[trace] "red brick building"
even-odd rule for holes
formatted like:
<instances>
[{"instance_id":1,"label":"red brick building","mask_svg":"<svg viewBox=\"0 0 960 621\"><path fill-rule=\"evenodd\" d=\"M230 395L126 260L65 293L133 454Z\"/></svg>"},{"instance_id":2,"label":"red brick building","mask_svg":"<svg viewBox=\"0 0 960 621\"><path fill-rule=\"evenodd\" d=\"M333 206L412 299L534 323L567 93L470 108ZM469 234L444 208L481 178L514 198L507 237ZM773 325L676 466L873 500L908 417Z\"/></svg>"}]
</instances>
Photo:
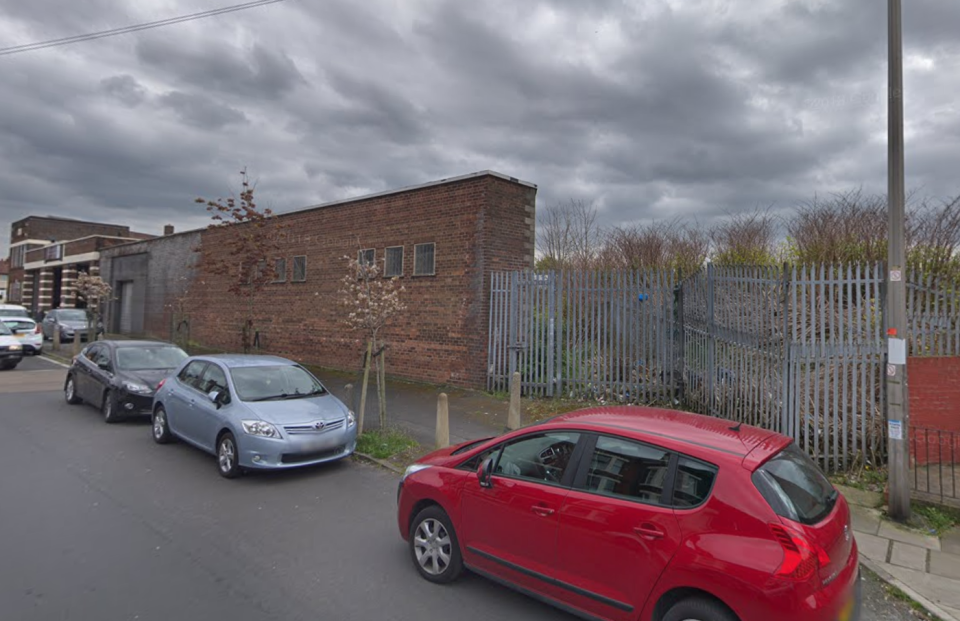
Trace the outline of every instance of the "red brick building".
<instances>
[{"instance_id":1,"label":"red brick building","mask_svg":"<svg viewBox=\"0 0 960 621\"><path fill-rule=\"evenodd\" d=\"M71 308L78 305L74 284L79 272L98 273L101 249L152 236L133 232L126 226L84 221L55 217L30 216L11 224L9 268L6 296L9 302L23 305L35 313L60 307Z\"/></svg>"},{"instance_id":2,"label":"red brick building","mask_svg":"<svg viewBox=\"0 0 960 621\"><path fill-rule=\"evenodd\" d=\"M347 331L341 319L346 309L339 304L338 292L347 268L346 256L356 257L359 250L366 250L386 274L401 277L407 311L395 319L386 333L388 372L403 378L481 388L485 385L491 272L532 268L534 263L534 229L536 186L498 173L488 171L313 207L279 216L281 250L267 269L275 270L275 279L259 294L255 314L263 351L330 368L357 369L363 350L358 335ZM107 249L102 254L102 276L118 291L129 290L127 308L120 298L107 313L108 331L134 327L130 332L171 338L176 299L185 299L191 340L219 350L239 350L244 313L224 278L212 275L193 248L222 248L230 227L190 232Z\"/></svg>"}]
</instances>

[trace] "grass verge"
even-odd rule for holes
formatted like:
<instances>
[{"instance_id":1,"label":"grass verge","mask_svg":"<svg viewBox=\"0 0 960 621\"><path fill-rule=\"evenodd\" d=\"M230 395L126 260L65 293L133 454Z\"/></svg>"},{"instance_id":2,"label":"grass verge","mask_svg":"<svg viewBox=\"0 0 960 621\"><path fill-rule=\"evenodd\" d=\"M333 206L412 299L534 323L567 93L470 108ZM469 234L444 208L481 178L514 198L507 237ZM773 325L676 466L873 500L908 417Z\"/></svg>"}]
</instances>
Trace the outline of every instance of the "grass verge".
<instances>
[{"instance_id":1,"label":"grass verge","mask_svg":"<svg viewBox=\"0 0 960 621\"><path fill-rule=\"evenodd\" d=\"M419 448L419 444L406 431L393 427L382 429L376 429L364 432L357 440L357 451L381 459L389 459L394 458L414 449Z\"/></svg>"},{"instance_id":2,"label":"grass verge","mask_svg":"<svg viewBox=\"0 0 960 621\"><path fill-rule=\"evenodd\" d=\"M865 579L870 579L882 585L883 591L888 598L894 600L899 601L909 606L913 614L918 618L927 621L942 621L939 617L931 614L921 605L900 589L882 580L875 574L865 567L860 567Z\"/></svg>"}]
</instances>

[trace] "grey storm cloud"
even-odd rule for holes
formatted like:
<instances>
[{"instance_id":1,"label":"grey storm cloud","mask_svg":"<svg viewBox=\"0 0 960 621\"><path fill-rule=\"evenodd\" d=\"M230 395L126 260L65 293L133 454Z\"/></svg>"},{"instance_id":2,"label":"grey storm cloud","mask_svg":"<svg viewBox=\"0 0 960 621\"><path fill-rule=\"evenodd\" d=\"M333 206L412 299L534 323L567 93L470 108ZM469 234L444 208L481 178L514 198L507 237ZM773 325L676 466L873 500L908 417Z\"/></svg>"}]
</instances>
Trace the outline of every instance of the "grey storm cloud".
<instances>
[{"instance_id":1,"label":"grey storm cloud","mask_svg":"<svg viewBox=\"0 0 960 621\"><path fill-rule=\"evenodd\" d=\"M604 225L680 216L706 219L766 204L785 209L814 195L858 187L883 192L886 186L886 8L872 0L649 0L558 0L463 2L448 0L290 2L113 38L1 57L0 76L0 228L32 212L121 222L151 233L169 221L179 228L202 226L208 217L192 199L229 195L245 166L258 181L259 203L280 211L490 168L539 184L539 209L573 197L596 203ZM955 162L960 158L960 114L953 94L960 90L960 43L952 30L960 18L956 0L915 0L904 7L908 185L936 198L960 194ZM214 1L0 0L0 33L9 46L133 24L224 6Z\"/></svg>"}]
</instances>

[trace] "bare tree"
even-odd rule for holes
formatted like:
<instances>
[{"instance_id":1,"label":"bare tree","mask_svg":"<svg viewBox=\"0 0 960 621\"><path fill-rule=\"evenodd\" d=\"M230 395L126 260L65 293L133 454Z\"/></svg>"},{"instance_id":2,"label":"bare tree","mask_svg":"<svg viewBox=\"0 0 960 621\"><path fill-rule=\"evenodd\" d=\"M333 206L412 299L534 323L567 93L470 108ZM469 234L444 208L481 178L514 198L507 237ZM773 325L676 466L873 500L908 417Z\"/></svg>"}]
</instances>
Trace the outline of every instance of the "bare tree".
<instances>
[{"instance_id":1,"label":"bare tree","mask_svg":"<svg viewBox=\"0 0 960 621\"><path fill-rule=\"evenodd\" d=\"M594 265L601 247L602 231L597 222L597 210L593 205L577 199L571 199L564 203L559 203L541 213L541 220L538 224L537 244L542 257L540 263L541 267L549 269L588 269Z\"/></svg>"},{"instance_id":2,"label":"bare tree","mask_svg":"<svg viewBox=\"0 0 960 621\"><path fill-rule=\"evenodd\" d=\"M938 206L931 206L924 200L908 213L907 229L908 255L908 265L931 275L949 275L956 279L960 279L960 256L957 251L960 247L960 195L950 200L944 201Z\"/></svg>"},{"instance_id":3,"label":"bare tree","mask_svg":"<svg viewBox=\"0 0 960 621\"><path fill-rule=\"evenodd\" d=\"M227 279L229 292L241 299L243 303L239 310L242 315L241 342L242 348L246 354L256 344L258 331L254 323L255 308L258 296L264 287L275 278L270 268L279 251L278 232L285 226L273 217L271 209L259 210L254 199L255 185L249 179L245 169L240 172L242 188L239 197L211 200L199 198L194 202L205 205L214 222L208 228L220 233L215 239L211 238L198 249L209 272Z\"/></svg>"},{"instance_id":4,"label":"bare tree","mask_svg":"<svg viewBox=\"0 0 960 621\"><path fill-rule=\"evenodd\" d=\"M76 282L76 293L86 304L87 330L88 340L94 340L99 339L103 304L111 299L112 287L99 276L95 276L85 272L78 275Z\"/></svg>"},{"instance_id":5,"label":"bare tree","mask_svg":"<svg viewBox=\"0 0 960 621\"><path fill-rule=\"evenodd\" d=\"M763 266L777 263L777 232L776 221L769 207L755 209L755 211L729 215L713 227L710 232L712 244L712 261L719 265Z\"/></svg>"}]
</instances>

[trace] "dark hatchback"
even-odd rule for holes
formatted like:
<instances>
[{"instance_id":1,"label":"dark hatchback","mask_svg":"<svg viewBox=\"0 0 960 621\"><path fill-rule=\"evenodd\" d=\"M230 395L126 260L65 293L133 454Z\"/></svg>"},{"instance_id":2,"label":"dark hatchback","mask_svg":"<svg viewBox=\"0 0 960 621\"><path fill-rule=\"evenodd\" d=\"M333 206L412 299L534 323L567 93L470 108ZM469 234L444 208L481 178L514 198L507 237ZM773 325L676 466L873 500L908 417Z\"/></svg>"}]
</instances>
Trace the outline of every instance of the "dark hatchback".
<instances>
[{"instance_id":1,"label":"dark hatchback","mask_svg":"<svg viewBox=\"0 0 960 621\"><path fill-rule=\"evenodd\" d=\"M73 360L64 384L64 393L66 401L71 404L88 403L100 409L106 423L112 423L127 415L150 415L154 395L160 382L174 371L189 355L177 346L167 343L155 341L98 341L88 345Z\"/></svg>"}]
</instances>

